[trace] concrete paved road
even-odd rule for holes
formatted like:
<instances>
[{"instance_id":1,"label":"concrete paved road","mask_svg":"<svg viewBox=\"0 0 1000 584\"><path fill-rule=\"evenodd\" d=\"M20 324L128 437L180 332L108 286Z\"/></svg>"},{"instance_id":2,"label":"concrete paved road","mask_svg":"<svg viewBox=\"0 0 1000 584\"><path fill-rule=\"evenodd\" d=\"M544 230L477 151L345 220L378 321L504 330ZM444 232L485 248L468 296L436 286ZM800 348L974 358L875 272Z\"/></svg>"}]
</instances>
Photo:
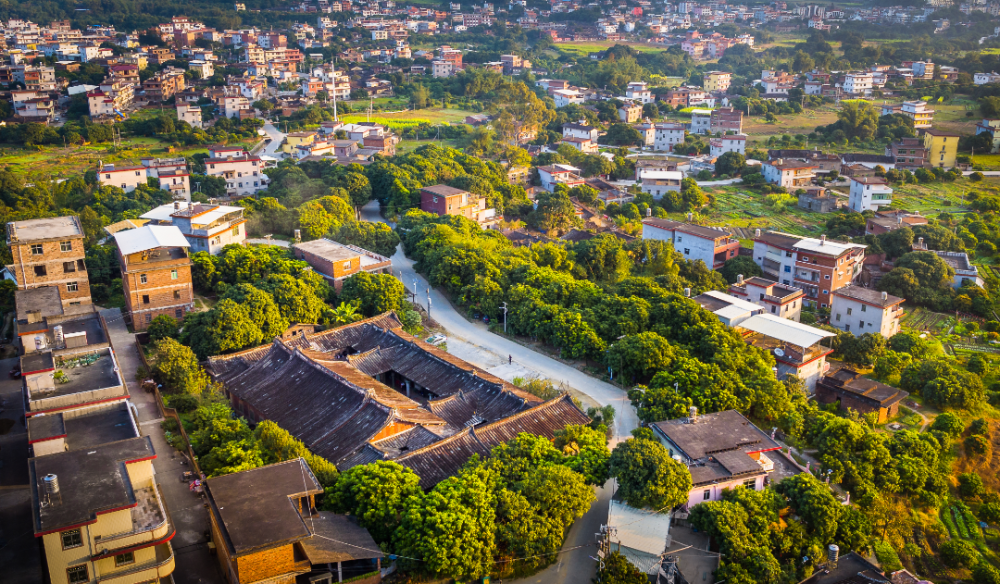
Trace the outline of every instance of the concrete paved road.
<instances>
[{"instance_id":1,"label":"concrete paved road","mask_svg":"<svg viewBox=\"0 0 1000 584\"><path fill-rule=\"evenodd\" d=\"M272 139L270 142L265 144L264 148L260 153L260 155L266 155L281 159L282 158L275 153L285 136L285 133L281 132L276 126L269 122L262 127L265 134Z\"/></svg>"},{"instance_id":2,"label":"concrete paved road","mask_svg":"<svg viewBox=\"0 0 1000 584\"><path fill-rule=\"evenodd\" d=\"M450 341L457 339L476 348L476 351L462 350L462 358L499 376L509 380L526 370L557 384L562 383L589 397L600 405L614 405L616 412L611 447L629 436L632 429L638 427L638 419L623 390L579 371L573 367L490 332L484 323L467 321L438 290L430 290L430 314L447 332ZM577 584L590 582L596 572L596 564L591 558L596 556L596 540L594 535L607 520L610 499L613 493L613 481L608 481L604 487L596 489L597 500L586 514L574 524L568 533L561 553L554 564L531 577L516 581L516 584ZM392 257L392 269L411 292L416 281L417 302L426 308L429 286L426 280L413 269L413 262L404 256L401 245ZM379 214L377 201L362 207L361 214L363 220L386 222ZM513 358L514 366L507 366L508 355Z\"/></svg>"},{"instance_id":3,"label":"concrete paved road","mask_svg":"<svg viewBox=\"0 0 1000 584\"><path fill-rule=\"evenodd\" d=\"M157 457L153 462L156 479L168 512L176 530L176 535L171 542L175 556L175 570L173 577L175 584L222 584L224 580L217 561L209 554L205 532L209 530L209 521L207 511L201 498L190 491L186 482L181 481L182 472L192 470L186 456L167 444L161 424L162 419L154 396L143 391L136 380L136 373L141 363L134 340L134 334L129 333L119 308L102 310L111 338L111 342L120 365L122 374L130 393L132 402L138 410L141 432L151 438Z\"/></svg>"}]
</instances>

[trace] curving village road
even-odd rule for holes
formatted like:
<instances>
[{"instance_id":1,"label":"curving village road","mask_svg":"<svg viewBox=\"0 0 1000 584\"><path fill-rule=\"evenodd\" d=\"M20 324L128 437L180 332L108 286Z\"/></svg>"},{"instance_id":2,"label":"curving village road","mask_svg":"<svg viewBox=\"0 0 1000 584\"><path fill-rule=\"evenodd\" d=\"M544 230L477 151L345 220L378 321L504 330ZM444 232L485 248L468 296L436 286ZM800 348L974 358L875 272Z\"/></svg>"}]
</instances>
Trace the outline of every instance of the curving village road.
<instances>
[{"instance_id":1,"label":"curving village road","mask_svg":"<svg viewBox=\"0 0 1000 584\"><path fill-rule=\"evenodd\" d=\"M412 268L414 262L405 256L400 245L391 259L393 271L412 293L416 281L418 304L426 308L429 292L431 307L430 316L445 329L450 339L458 339L479 350L462 352L462 358L508 380L527 371L556 384L563 384L585 395L602 406L613 405L616 411L611 446L629 437L631 431L638 426L638 417L622 389L594 378L570 366L489 331L486 325L480 322L469 322L439 291L430 288L428 282ZM596 572L596 534L606 522L613 481L608 481L605 486L596 490L598 498L586 515L575 523L568 534L558 560L551 566L529 578L516 581L521 584L574 584L591 581ZM361 219L373 222L386 222L379 212L378 201L373 201L361 209ZM506 367L508 355L518 367Z\"/></svg>"}]
</instances>

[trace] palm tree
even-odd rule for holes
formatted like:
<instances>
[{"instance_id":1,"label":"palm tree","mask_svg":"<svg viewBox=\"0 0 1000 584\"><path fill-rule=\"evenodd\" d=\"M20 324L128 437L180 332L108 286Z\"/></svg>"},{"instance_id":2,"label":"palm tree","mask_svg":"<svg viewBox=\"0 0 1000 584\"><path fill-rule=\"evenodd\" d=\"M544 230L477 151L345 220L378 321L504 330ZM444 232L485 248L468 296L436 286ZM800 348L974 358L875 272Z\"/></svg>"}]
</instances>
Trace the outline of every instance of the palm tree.
<instances>
[{"instance_id":1,"label":"palm tree","mask_svg":"<svg viewBox=\"0 0 1000 584\"><path fill-rule=\"evenodd\" d=\"M357 300L350 302L343 302L333 310L333 324L337 326L341 326L353 323L363 319L363 315L357 312L360 304Z\"/></svg>"}]
</instances>

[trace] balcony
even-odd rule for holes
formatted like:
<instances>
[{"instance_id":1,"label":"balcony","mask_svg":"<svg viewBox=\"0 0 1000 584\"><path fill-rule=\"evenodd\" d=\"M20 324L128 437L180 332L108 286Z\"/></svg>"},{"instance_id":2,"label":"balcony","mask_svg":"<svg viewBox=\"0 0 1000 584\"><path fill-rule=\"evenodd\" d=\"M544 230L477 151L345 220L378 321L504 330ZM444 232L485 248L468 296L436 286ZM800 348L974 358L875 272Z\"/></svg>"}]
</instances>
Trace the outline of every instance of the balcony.
<instances>
[{"instance_id":1,"label":"balcony","mask_svg":"<svg viewBox=\"0 0 1000 584\"><path fill-rule=\"evenodd\" d=\"M155 559L141 564L133 564L114 569L106 573L97 575L97 582L102 583L127 584L135 582L141 582L165 578L171 575L175 568L175 560L171 544L167 542L155 546Z\"/></svg>"},{"instance_id":2,"label":"balcony","mask_svg":"<svg viewBox=\"0 0 1000 584\"><path fill-rule=\"evenodd\" d=\"M134 489L137 505L130 510L132 530L126 532L95 538L94 547L98 552L95 558L100 557L107 553L158 540L167 536L170 531L167 513L155 484L151 483L149 487Z\"/></svg>"}]
</instances>

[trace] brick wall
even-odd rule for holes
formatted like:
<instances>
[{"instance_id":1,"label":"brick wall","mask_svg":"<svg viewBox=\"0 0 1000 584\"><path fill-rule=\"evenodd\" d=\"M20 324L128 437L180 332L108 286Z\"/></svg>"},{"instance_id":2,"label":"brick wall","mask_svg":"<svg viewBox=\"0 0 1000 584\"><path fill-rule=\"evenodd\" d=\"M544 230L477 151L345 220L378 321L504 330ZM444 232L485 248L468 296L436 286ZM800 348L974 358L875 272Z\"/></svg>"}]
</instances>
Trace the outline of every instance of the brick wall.
<instances>
[{"instance_id":1,"label":"brick wall","mask_svg":"<svg viewBox=\"0 0 1000 584\"><path fill-rule=\"evenodd\" d=\"M31 243L11 245L15 275L20 289L24 290L44 286L58 286L63 304L67 306L70 302L88 304L92 302L88 275L83 261L85 257L82 238L39 242L32 244L42 246L42 254L33 254ZM70 251L62 251L62 241L70 242ZM44 275L37 274L35 267L44 267ZM76 282L76 291L70 291L69 286ZM69 262L74 271L66 272Z\"/></svg>"},{"instance_id":2,"label":"brick wall","mask_svg":"<svg viewBox=\"0 0 1000 584\"><path fill-rule=\"evenodd\" d=\"M152 319L162 314L177 318L177 310L181 311L181 317L193 308L193 293L190 263L186 258L181 262L158 265L133 265L122 274L123 289L129 313L136 331L145 330ZM171 274L176 270L177 275L176 280ZM146 275L146 283L142 282L142 275Z\"/></svg>"},{"instance_id":3,"label":"brick wall","mask_svg":"<svg viewBox=\"0 0 1000 584\"><path fill-rule=\"evenodd\" d=\"M294 559L293 545L289 544L285 546L263 551L249 555L236 558L238 581L244 583L253 582L276 577L293 571L296 566ZM294 576L290 576L287 581L294 582Z\"/></svg>"}]
</instances>

